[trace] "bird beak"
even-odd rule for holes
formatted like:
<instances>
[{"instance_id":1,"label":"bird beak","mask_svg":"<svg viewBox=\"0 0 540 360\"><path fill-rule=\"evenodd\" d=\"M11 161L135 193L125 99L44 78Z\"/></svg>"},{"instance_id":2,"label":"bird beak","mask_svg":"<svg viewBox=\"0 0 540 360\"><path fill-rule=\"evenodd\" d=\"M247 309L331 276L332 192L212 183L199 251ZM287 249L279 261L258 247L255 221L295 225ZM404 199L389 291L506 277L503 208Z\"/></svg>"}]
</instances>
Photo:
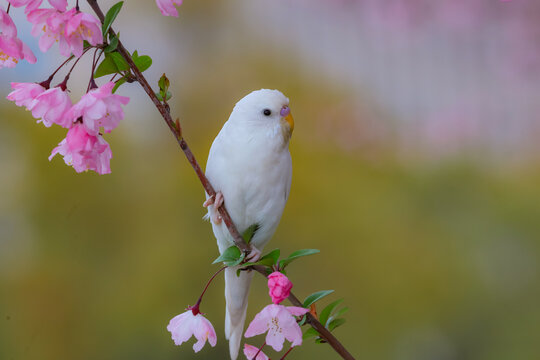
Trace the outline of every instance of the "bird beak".
<instances>
[{"instance_id":1,"label":"bird beak","mask_svg":"<svg viewBox=\"0 0 540 360\"><path fill-rule=\"evenodd\" d=\"M294 120L290 111L290 108L286 105L281 109L280 114L285 122L287 122L289 126L289 131L292 135L292 133L294 129Z\"/></svg>"}]
</instances>

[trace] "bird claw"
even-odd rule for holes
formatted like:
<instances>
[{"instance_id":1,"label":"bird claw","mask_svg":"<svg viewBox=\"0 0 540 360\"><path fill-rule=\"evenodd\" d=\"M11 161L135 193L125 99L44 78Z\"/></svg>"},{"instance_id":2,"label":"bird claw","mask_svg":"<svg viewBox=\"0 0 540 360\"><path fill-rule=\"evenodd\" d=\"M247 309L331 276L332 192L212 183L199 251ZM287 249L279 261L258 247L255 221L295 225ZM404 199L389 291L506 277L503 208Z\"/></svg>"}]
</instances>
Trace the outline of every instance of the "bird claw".
<instances>
[{"instance_id":1,"label":"bird claw","mask_svg":"<svg viewBox=\"0 0 540 360\"><path fill-rule=\"evenodd\" d=\"M209 206L213 204L214 204L214 196L212 196L207 199L206 200L203 204L203 207L207 208Z\"/></svg>"},{"instance_id":2,"label":"bird claw","mask_svg":"<svg viewBox=\"0 0 540 360\"><path fill-rule=\"evenodd\" d=\"M246 259L249 262L256 262L260 259L262 252L252 245L251 244L251 248L249 254L247 254Z\"/></svg>"},{"instance_id":3,"label":"bird claw","mask_svg":"<svg viewBox=\"0 0 540 360\"><path fill-rule=\"evenodd\" d=\"M209 207L210 205L214 205L214 212L212 216L211 217L212 222L216 224L220 224L222 220L222 216L220 214L219 216L218 208L223 204L224 200L223 196L220 190L214 195L210 196L203 204L203 207Z\"/></svg>"},{"instance_id":4,"label":"bird claw","mask_svg":"<svg viewBox=\"0 0 540 360\"><path fill-rule=\"evenodd\" d=\"M223 195L220 190L216 193L214 205L217 210L221 205L222 205L224 201Z\"/></svg>"},{"instance_id":5,"label":"bird claw","mask_svg":"<svg viewBox=\"0 0 540 360\"><path fill-rule=\"evenodd\" d=\"M203 208L204 206L205 208L211 205L214 205L216 209L220 207L223 204L224 200L223 195L220 190L214 195L210 196L203 204Z\"/></svg>"}]
</instances>

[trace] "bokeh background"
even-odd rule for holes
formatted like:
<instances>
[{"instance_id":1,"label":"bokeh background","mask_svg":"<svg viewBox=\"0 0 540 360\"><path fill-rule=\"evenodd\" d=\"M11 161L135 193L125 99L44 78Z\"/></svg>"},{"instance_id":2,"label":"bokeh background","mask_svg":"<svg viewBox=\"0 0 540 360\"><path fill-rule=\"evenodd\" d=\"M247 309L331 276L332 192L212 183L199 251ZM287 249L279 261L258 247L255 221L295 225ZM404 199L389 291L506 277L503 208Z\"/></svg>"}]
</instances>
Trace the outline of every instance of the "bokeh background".
<instances>
[{"instance_id":1,"label":"bokeh background","mask_svg":"<svg viewBox=\"0 0 540 360\"><path fill-rule=\"evenodd\" d=\"M180 118L186 138L203 165L212 141L237 100L256 88L278 88L289 97L297 126L291 143L294 165L292 192L278 231L266 250L279 247L285 255L299 248L319 248L322 253L291 264L289 274L301 299L315 290L336 289L321 305L342 297L349 308L347 323L334 332L358 359L452 360L457 359L540 359L540 121L540 2L529 0L502 1L494 0L248 0L184 1L178 19L162 17L153 1L129 0L115 25L127 47L152 56L155 63L146 73L154 84L164 71L172 81L172 113ZM20 10L13 9L21 37L34 49L39 61L34 67L24 63L0 71L0 338L0 359L28 360L99 359L226 359L227 344L223 336L224 303L222 278L209 289L202 308L218 330L218 345L194 355L190 344L175 348L166 327L168 320L195 302L208 277L219 267L209 264L218 254L209 224L202 221L203 189L156 111L137 85L124 85L118 93L132 97L125 120L105 139L113 146L112 175L77 174L58 157L49 162L48 154L65 135L65 130L36 125L30 114L6 101L10 81L43 81L61 61L56 47L42 55ZM291 352L290 359L337 359L330 347L309 342ZM248 319L269 302L264 281L256 277L252 289ZM89 72L87 58L72 77L70 87L75 101L86 88ZM260 345L262 336L249 342ZM102 1L104 9L114 1Z\"/></svg>"}]
</instances>

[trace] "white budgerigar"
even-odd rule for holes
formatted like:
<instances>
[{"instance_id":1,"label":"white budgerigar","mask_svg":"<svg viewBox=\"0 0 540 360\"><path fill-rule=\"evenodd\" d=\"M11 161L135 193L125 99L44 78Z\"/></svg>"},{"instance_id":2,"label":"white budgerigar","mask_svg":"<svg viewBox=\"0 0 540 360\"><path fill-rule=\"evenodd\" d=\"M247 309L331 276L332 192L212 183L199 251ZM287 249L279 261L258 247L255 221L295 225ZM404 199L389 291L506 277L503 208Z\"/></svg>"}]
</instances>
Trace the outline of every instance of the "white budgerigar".
<instances>
[{"instance_id":1,"label":"white budgerigar","mask_svg":"<svg viewBox=\"0 0 540 360\"><path fill-rule=\"evenodd\" d=\"M276 230L289 195L292 172L291 156L288 147L294 124L289 107L289 100L278 90L261 89L250 93L238 102L211 146L206 168L206 175L217 192L216 198L207 198L208 214L221 253L233 244L233 240L217 211L218 206L224 205L241 234L253 225L256 229L250 244L253 250L248 257L253 261L259 257L264 247ZM233 360L237 358L244 327L250 283L253 276L253 272L243 272L237 277L235 268L226 268L225 273L225 289L226 305L225 336L229 341L230 355Z\"/></svg>"}]
</instances>

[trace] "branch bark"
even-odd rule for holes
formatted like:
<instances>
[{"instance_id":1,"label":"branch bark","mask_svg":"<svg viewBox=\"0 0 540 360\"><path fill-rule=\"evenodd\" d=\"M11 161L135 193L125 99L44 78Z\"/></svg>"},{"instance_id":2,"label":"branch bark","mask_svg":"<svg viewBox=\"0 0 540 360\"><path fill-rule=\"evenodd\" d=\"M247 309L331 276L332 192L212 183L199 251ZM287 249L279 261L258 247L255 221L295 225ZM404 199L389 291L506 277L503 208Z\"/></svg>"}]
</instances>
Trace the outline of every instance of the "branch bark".
<instances>
[{"instance_id":1,"label":"branch bark","mask_svg":"<svg viewBox=\"0 0 540 360\"><path fill-rule=\"evenodd\" d=\"M196 173L204 189L209 196L215 196L215 190L205 175L188 145L184 139L180 129L173 120L170 114L170 109L168 105L160 101L145 77L135 64L130 54L120 40L117 49L128 64L133 72L136 79L150 98L166 123L186 157ZM307 312L307 321L332 347L343 359L350 360L354 360L354 358L332 333L327 329L311 314ZM217 209L236 244L243 251L248 253L251 248L247 245L233 222L224 205ZM96 0L87 0L87 2L96 14L103 24L104 18L104 14ZM303 307L303 305L292 292L287 299L295 306ZM261 266L253 266L253 269L266 277L265 267ZM111 26L109 32L115 34Z\"/></svg>"}]
</instances>

